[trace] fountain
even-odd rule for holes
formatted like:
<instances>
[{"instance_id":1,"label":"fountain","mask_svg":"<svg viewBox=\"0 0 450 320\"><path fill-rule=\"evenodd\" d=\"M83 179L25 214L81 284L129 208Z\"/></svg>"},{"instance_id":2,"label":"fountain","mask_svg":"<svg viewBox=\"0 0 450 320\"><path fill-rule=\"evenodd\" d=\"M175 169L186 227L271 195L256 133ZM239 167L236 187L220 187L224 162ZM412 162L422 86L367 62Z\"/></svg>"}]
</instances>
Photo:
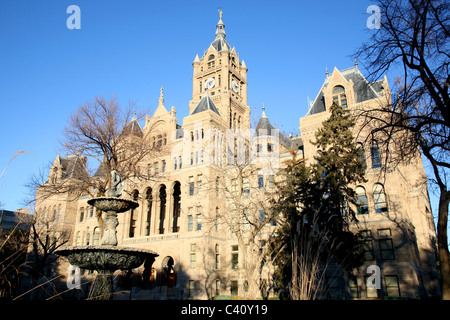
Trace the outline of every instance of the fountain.
<instances>
[{"instance_id":1,"label":"fountain","mask_svg":"<svg viewBox=\"0 0 450 320\"><path fill-rule=\"evenodd\" d=\"M83 269L96 270L98 274L94 284L93 297L98 300L111 300L113 296L113 286L112 275L117 270L128 270L139 267L146 261L146 267L150 267L153 263L158 254L150 250L121 247L116 246L118 245L117 236L118 214L139 207L138 203L134 201L121 198L123 188L120 177L116 171L111 172L112 180L111 187L107 192L105 197L98 197L88 200L88 204L92 205L101 211L106 213L104 233L99 246L71 246L63 247L56 251L57 254L66 257L71 265L77 266Z\"/></svg>"}]
</instances>

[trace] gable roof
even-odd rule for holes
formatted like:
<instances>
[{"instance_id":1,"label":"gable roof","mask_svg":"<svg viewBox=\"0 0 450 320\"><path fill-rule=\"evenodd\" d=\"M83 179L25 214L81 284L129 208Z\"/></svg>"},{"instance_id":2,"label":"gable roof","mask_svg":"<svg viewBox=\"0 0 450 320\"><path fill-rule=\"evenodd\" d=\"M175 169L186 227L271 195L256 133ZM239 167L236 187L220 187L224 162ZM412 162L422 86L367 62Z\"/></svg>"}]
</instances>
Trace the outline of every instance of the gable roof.
<instances>
[{"instance_id":1,"label":"gable roof","mask_svg":"<svg viewBox=\"0 0 450 320\"><path fill-rule=\"evenodd\" d=\"M220 114L213 101L211 97L207 91L203 96L198 104L192 112L191 115L195 114L208 110L210 110L214 112L220 116Z\"/></svg>"},{"instance_id":2,"label":"gable roof","mask_svg":"<svg viewBox=\"0 0 450 320\"><path fill-rule=\"evenodd\" d=\"M358 103L369 100L379 97L382 93L383 88L381 84L382 84L383 80L379 80L371 83L369 83L356 66L341 70L340 71L335 68L335 71L340 73L346 81L352 80L354 88L355 96L355 102ZM316 98L312 104L306 116L324 112L326 109L325 102L325 98L323 92L325 88L327 88L330 82L331 75L327 73L327 77L324 82Z\"/></svg>"},{"instance_id":3,"label":"gable roof","mask_svg":"<svg viewBox=\"0 0 450 320\"><path fill-rule=\"evenodd\" d=\"M288 137L273 126L270 122L265 112L265 108L263 106L263 111L260 118L255 130L255 135L257 136L264 135L271 136L275 135L278 130L278 134L279 142L280 144L287 148L289 148L292 146L292 142Z\"/></svg>"},{"instance_id":4,"label":"gable roof","mask_svg":"<svg viewBox=\"0 0 450 320\"><path fill-rule=\"evenodd\" d=\"M129 135L134 135L141 138L144 136L143 131L136 117L133 117L129 123L127 123L122 131L122 134Z\"/></svg>"}]
</instances>

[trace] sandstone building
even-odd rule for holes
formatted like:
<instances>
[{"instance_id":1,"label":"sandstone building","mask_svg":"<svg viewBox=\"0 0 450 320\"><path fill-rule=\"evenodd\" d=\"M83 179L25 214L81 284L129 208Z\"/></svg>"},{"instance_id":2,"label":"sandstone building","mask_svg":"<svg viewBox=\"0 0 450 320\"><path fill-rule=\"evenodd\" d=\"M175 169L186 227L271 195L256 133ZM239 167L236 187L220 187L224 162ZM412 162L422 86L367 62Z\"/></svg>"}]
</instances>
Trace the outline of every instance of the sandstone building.
<instances>
[{"instance_id":1,"label":"sandstone building","mask_svg":"<svg viewBox=\"0 0 450 320\"><path fill-rule=\"evenodd\" d=\"M272 221L265 201L273 191L277 170L290 155L289 148L297 150L300 156L311 161L315 152L311 141L315 131L329 115L329 108L333 100L350 109L363 106L369 108L390 94L386 78L369 84L356 66L346 70L334 70L326 79L307 115L300 118L300 136L287 137L273 128L263 109L256 131L250 131L250 108L247 104L247 66L227 41L221 12L214 40L202 56L196 56L193 62L192 100L188 102L189 114L179 124L174 107L166 109L162 87L158 106L153 115L147 115L143 128L134 117L125 129L130 135L151 137L148 143L162 149L158 156L145 159L140 166L149 179L132 181L127 195L140 203L137 209L119 215L118 238L120 246L151 249L159 254L151 269L141 268L128 278L116 284L131 291L126 298L139 299L204 299L214 297L255 297L255 293L275 296L277 291L270 279L272 266L268 265L260 274L253 273L265 246L265 242L276 229L276 222ZM366 264L353 275L329 276L326 299L362 299L378 297L427 297L439 294L438 275L435 256L435 232L421 159L413 164L392 168L385 180L380 181L379 170L381 158L375 141L360 141L366 157L368 182L356 188L360 205L357 209L359 222L351 227L365 236ZM38 190L36 212L71 230L69 245L98 245L100 238L95 209L87 204L88 196L60 195L40 199ZM58 157L53 164L47 184L87 174L82 170L85 159L74 156ZM365 288L370 264L380 266L381 289ZM54 271L64 274L68 264L62 264ZM247 165L252 154L258 160ZM95 176L100 177L105 174L100 168ZM246 157L247 162L241 164L239 156ZM86 270L84 278L94 277Z\"/></svg>"}]
</instances>

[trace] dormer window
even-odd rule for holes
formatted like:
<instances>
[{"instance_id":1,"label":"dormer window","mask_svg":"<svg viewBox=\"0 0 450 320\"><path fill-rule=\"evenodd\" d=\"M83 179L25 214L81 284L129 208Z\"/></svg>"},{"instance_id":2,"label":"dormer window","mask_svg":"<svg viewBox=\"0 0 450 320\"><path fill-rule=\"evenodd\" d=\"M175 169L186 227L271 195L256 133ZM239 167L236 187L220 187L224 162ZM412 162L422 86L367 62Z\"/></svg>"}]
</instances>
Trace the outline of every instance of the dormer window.
<instances>
[{"instance_id":1,"label":"dormer window","mask_svg":"<svg viewBox=\"0 0 450 320\"><path fill-rule=\"evenodd\" d=\"M343 108L347 108L347 100L344 87L342 86L336 86L333 90L332 94L333 102L343 107Z\"/></svg>"}]
</instances>

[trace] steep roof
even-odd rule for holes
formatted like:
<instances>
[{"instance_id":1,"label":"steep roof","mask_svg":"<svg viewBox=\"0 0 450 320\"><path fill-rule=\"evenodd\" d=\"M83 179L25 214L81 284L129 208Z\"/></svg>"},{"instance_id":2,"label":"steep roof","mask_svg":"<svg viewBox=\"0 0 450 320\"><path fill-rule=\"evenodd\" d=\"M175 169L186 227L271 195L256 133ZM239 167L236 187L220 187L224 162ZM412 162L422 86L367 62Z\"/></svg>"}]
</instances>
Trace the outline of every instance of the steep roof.
<instances>
[{"instance_id":1,"label":"steep roof","mask_svg":"<svg viewBox=\"0 0 450 320\"><path fill-rule=\"evenodd\" d=\"M356 65L350 68L346 69L340 71L336 69L345 79L347 81L352 80L354 86L355 98L355 102L358 103L376 98L381 94L383 89L381 83L382 85L383 80L379 80L371 83L369 83L359 70ZM330 80L330 76L327 72L327 77L322 86L316 98L312 104L307 114L307 115L311 115L323 112L326 110L325 103L325 98L323 93L324 89L328 87Z\"/></svg>"},{"instance_id":2,"label":"steep roof","mask_svg":"<svg viewBox=\"0 0 450 320\"><path fill-rule=\"evenodd\" d=\"M60 168L61 172L61 179L67 179L72 178L76 179L83 180L89 177L89 175L86 169L86 157L81 157L77 155L68 155L65 159L57 155L56 165Z\"/></svg>"},{"instance_id":3,"label":"steep roof","mask_svg":"<svg viewBox=\"0 0 450 320\"><path fill-rule=\"evenodd\" d=\"M203 96L198 104L192 112L191 115L195 114L208 110L210 110L214 112L220 116L220 114L213 101L211 97L207 91Z\"/></svg>"},{"instance_id":4,"label":"steep roof","mask_svg":"<svg viewBox=\"0 0 450 320\"><path fill-rule=\"evenodd\" d=\"M130 120L131 121L127 123L122 131L122 134L129 135L134 135L141 138L144 136L143 131L136 117L134 117Z\"/></svg>"},{"instance_id":5,"label":"steep roof","mask_svg":"<svg viewBox=\"0 0 450 320\"><path fill-rule=\"evenodd\" d=\"M217 23L216 28L215 39L211 44L218 52L223 51L231 51L231 47L227 42L225 38L226 38L225 30L225 26L222 20L222 14L223 14L221 10L219 10L220 16L219 22Z\"/></svg>"},{"instance_id":6,"label":"steep roof","mask_svg":"<svg viewBox=\"0 0 450 320\"><path fill-rule=\"evenodd\" d=\"M273 126L270 122L265 112L265 107L263 107L263 110L260 118L255 130L255 134L256 136L265 135L271 136L275 135L278 130L278 134L279 142L280 144L287 148L291 148L292 142L288 137Z\"/></svg>"}]
</instances>

